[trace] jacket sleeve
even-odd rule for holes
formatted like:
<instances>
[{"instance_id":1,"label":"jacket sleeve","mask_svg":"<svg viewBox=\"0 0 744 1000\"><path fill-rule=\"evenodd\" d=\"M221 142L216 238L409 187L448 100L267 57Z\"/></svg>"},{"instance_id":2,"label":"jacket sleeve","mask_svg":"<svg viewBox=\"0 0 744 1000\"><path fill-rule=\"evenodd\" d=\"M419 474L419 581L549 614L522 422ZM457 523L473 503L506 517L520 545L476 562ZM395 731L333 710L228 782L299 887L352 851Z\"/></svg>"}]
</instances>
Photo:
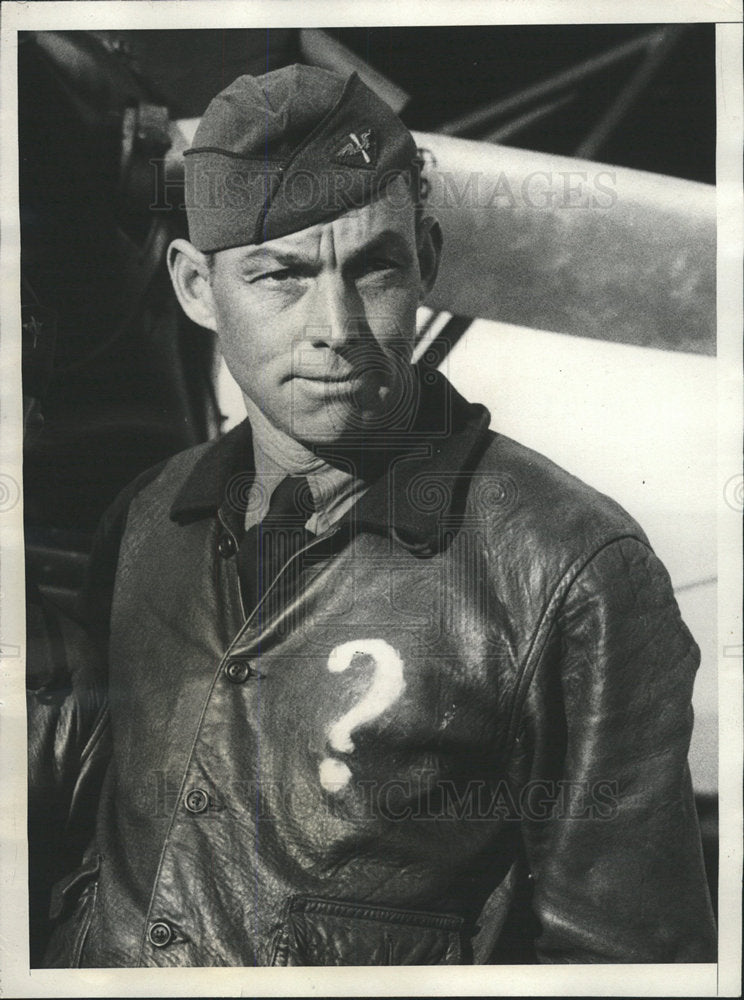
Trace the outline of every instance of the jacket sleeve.
<instances>
[{"instance_id":1,"label":"jacket sleeve","mask_svg":"<svg viewBox=\"0 0 744 1000\"><path fill-rule=\"evenodd\" d=\"M77 863L92 833L91 798L86 791L101 778L98 766L107 736L107 719L100 657L84 631L30 585L27 589L27 628L26 632L27 678L26 692L28 736L28 817L30 944L32 965L40 959L49 929L50 892L52 884Z\"/></svg>"},{"instance_id":2,"label":"jacket sleeve","mask_svg":"<svg viewBox=\"0 0 744 1000\"><path fill-rule=\"evenodd\" d=\"M522 828L533 888L533 908L541 926L536 943L539 962L716 962L715 932L687 759L693 720L691 697L700 652L680 616L666 570L646 544L628 536L603 546L576 575L556 602L552 623L528 697L525 725L532 730L532 780L551 774L552 810L523 818Z\"/></svg>"}]
</instances>

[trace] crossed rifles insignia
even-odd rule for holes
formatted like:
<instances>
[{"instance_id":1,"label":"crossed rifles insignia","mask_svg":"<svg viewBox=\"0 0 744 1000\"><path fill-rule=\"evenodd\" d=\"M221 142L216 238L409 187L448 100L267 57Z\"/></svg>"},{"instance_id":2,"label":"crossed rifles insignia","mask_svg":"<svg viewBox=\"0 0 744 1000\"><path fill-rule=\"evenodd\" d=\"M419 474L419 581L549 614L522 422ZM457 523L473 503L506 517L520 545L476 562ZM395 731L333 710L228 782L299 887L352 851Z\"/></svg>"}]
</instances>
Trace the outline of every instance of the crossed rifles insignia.
<instances>
[{"instance_id":1,"label":"crossed rifles insignia","mask_svg":"<svg viewBox=\"0 0 744 1000\"><path fill-rule=\"evenodd\" d=\"M374 132L370 127L366 129L348 133L348 141L335 153L334 160L349 166L374 167L376 159L376 142Z\"/></svg>"}]
</instances>

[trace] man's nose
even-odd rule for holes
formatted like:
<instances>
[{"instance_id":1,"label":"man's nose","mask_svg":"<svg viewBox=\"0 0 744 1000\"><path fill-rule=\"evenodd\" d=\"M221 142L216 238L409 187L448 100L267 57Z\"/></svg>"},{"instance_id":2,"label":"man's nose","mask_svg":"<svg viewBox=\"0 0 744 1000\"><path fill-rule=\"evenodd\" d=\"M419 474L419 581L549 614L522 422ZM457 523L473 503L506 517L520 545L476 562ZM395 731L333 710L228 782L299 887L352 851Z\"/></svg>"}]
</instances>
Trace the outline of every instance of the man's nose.
<instances>
[{"instance_id":1,"label":"man's nose","mask_svg":"<svg viewBox=\"0 0 744 1000\"><path fill-rule=\"evenodd\" d=\"M369 329L366 319L363 302L353 284L336 273L323 273L317 278L308 325L311 340L314 346L339 348L360 339Z\"/></svg>"}]
</instances>

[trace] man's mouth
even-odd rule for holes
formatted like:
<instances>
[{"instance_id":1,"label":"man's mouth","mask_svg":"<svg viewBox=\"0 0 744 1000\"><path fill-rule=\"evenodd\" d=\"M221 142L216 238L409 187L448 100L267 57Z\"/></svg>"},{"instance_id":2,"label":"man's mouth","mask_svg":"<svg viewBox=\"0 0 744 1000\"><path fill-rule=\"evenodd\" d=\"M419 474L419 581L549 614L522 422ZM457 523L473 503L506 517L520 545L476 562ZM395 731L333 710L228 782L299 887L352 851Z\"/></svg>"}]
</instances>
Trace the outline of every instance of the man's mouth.
<instances>
[{"instance_id":1,"label":"man's mouth","mask_svg":"<svg viewBox=\"0 0 744 1000\"><path fill-rule=\"evenodd\" d=\"M298 373L293 376L296 379L301 379L307 381L334 384L350 384L360 379L361 375L350 370L348 373L336 374L327 373L327 374L310 373L306 374Z\"/></svg>"},{"instance_id":2,"label":"man's mouth","mask_svg":"<svg viewBox=\"0 0 744 1000\"><path fill-rule=\"evenodd\" d=\"M351 373L343 376L335 375L319 375L315 374L304 376L298 375L294 376L293 381L301 390L318 399L324 399L329 402L333 399L356 399L360 393L364 393L366 380L363 375Z\"/></svg>"}]
</instances>

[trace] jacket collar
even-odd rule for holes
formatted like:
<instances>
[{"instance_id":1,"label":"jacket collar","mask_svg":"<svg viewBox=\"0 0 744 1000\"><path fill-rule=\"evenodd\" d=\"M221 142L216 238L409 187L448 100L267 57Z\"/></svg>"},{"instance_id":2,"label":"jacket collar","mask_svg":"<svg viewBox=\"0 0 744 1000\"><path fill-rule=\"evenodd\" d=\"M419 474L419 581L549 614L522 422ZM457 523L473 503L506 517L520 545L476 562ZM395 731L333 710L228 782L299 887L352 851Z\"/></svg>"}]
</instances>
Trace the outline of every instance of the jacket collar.
<instances>
[{"instance_id":1,"label":"jacket collar","mask_svg":"<svg viewBox=\"0 0 744 1000\"><path fill-rule=\"evenodd\" d=\"M421 399L415 423L404 438L391 439L385 449L387 471L376 478L348 515L356 525L384 534L390 533L397 542L409 550L422 555L432 554L441 547L442 526L452 529L461 518L471 473L487 442L490 413L481 404L469 404L440 373L418 371ZM170 515L172 520L184 524L215 514L235 494L246 496L254 474L250 423L245 420L208 448L195 465L172 504Z\"/></svg>"}]
</instances>

